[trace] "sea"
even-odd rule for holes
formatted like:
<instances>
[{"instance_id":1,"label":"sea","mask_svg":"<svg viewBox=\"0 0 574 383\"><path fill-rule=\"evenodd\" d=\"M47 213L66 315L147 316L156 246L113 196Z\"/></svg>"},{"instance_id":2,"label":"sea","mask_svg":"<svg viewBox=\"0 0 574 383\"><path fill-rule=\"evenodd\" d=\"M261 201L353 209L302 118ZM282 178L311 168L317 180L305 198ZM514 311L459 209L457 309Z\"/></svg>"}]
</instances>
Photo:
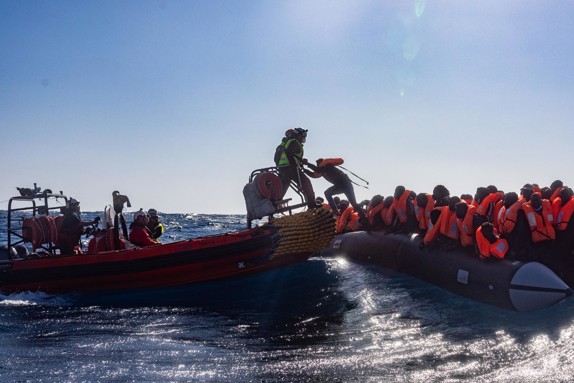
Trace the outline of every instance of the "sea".
<instances>
[{"instance_id":1,"label":"sea","mask_svg":"<svg viewBox=\"0 0 574 383\"><path fill-rule=\"evenodd\" d=\"M189 287L136 293L80 294L49 295L41 292L27 292L0 296L0 382L365 382L574 382L574 297L542 310L525 313L508 311L469 300L408 276L329 257L315 256L305 262L253 276L222 282L213 282ZM164 242L241 230L246 227L246 217L241 215L164 214L160 216L166 228ZM0 212L0 244L6 243L6 212ZM91 219L101 212L83 213L83 218Z\"/></svg>"}]
</instances>

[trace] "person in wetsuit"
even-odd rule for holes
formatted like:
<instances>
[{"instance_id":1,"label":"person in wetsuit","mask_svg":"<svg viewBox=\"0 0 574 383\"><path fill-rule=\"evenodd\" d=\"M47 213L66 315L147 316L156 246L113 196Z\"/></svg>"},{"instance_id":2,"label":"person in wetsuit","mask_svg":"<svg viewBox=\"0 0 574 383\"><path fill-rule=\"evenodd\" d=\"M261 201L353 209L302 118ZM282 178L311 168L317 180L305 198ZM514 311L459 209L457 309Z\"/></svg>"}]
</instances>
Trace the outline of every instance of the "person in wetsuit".
<instances>
[{"instance_id":1,"label":"person in wetsuit","mask_svg":"<svg viewBox=\"0 0 574 383\"><path fill-rule=\"evenodd\" d=\"M344 194L353 208L359 215L361 224L365 225L368 224L368 220L362 207L357 203L353 185L348 175L341 170L335 165L336 161L326 160L321 158L316 161L317 165L314 165L304 160L305 165L309 167L313 172L305 170L306 174L313 178L318 178L322 177L333 185L327 189L324 193L329 205L333 211L337 211L337 207L334 200L333 196L337 194Z\"/></svg>"}]
</instances>

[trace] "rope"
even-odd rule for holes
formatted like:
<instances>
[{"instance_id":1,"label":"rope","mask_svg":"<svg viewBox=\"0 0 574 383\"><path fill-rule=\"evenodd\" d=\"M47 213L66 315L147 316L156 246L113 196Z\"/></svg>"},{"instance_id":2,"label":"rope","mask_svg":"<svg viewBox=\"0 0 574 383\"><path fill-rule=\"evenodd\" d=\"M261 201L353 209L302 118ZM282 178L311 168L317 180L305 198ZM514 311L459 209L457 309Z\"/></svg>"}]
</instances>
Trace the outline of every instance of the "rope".
<instances>
[{"instance_id":1,"label":"rope","mask_svg":"<svg viewBox=\"0 0 574 383\"><path fill-rule=\"evenodd\" d=\"M272 257L295 253L308 253L317 252L329 246L335 235L336 222L329 210L322 208L318 208L288 216L281 217L273 220L272 224L278 229L279 243L272 256Z\"/></svg>"}]
</instances>

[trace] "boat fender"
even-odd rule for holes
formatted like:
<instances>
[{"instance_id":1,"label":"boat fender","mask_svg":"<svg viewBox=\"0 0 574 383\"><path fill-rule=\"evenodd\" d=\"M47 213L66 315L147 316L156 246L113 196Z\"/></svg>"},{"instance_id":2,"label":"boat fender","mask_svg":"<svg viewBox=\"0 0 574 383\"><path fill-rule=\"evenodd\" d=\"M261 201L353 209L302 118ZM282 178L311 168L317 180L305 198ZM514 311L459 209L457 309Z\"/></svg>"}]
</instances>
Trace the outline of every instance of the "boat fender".
<instances>
[{"instance_id":1,"label":"boat fender","mask_svg":"<svg viewBox=\"0 0 574 383\"><path fill-rule=\"evenodd\" d=\"M280 199L282 195L282 188L283 190L281 179L275 174L271 172L264 172L257 175L254 180L258 193L263 197L267 199L276 200Z\"/></svg>"}]
</instances>

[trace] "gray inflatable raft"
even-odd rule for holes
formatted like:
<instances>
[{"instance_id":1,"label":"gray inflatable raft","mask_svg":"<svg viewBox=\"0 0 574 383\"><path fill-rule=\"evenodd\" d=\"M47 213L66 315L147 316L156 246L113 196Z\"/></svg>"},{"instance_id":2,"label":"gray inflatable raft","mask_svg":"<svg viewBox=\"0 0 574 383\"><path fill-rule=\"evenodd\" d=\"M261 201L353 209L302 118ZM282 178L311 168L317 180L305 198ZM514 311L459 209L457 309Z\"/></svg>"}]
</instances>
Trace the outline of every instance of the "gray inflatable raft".
<instances>
[{"instance_id":1,"label":"gray inflatable raft","mask_svg":"<svg viewBox=\"0 0 574 383\"><path fill-rule=\"evenodd\" d=\"M378 266L407 274L445 289L459 295L502 308L519 311L530 311L548 307L571 295L571 289L552 270L540 263L491 259L481 260L470 251L458 250L453 251L433 250L419 247L421 240L418 236L408 236L400 234L386 234L382 232L353 232L337 236L330 247L321 252L322 256L343 256L354 262Z\"/></svg>"}]
</instances>

